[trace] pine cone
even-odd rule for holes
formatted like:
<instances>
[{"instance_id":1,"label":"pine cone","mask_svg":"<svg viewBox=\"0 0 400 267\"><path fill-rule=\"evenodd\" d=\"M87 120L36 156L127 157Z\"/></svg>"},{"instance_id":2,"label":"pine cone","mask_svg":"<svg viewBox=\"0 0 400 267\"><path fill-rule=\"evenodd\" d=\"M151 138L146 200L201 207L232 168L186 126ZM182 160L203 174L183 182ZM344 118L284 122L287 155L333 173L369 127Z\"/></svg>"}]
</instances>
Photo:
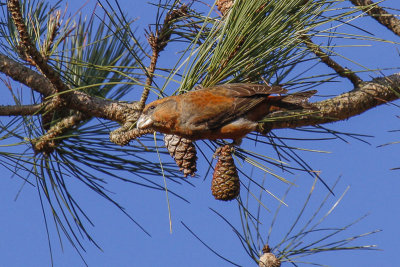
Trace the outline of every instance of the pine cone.
<instances>
[{"instance_id":1,"label":"pine cone","mask_svg":"<svg viewBox=\"0 0 400 267\"><path fill-rule=\"evenodd\" d=\"M226 201L235 199L239 195L240 191L240 183L238 173L232 157L232 150L230 145L226 145L217 149L216 153L219 158L214 171L211 188L213 196L215 197L215 199Z\"/></svg>"},{"instance_id":2,"label":"pine cone","mask_svg":"<svg viewBox=\"0 0 400 267\"><path fill-rule=\"evenodd\" d=\"M263 255L261 255L259 262L259 267L280 267L281 265L281 261L272 253L271 252L269 245L265 245L263 249L262 248Z\"/></svg>"},{"instance_id":3,"label":"pine cone","mask_svg":"<svg viewBox=\"0 0 400 267\"><path fill-rule=\"evenodd\" d=\"M176 135L164 134L164 141L167 148L170 154L174 159L179 168L181 172L182 170L185 178L188 175L194 176L197 170L196 165L197 158L196 153L196 149L194 143L190 140Z\"/></svg>"},{"instance_id":4,"label":"pine cone","mask_svg":"<svg viewBox=\"0 0 400 267\"><path fill-rule=\"evenodd\" d=\"M260 258L259 263L259 267L280 267L281 265L281 261L272 253L264 253Z\"/></svg>"}]
</instances>

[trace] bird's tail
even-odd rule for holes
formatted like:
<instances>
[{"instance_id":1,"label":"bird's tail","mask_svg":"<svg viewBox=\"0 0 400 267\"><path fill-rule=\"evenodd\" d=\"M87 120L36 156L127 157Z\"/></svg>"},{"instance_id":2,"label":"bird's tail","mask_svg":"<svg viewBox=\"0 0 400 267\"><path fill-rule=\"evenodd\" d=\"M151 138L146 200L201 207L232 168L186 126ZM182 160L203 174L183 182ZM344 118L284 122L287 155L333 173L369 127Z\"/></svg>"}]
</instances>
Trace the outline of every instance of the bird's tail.
<instances>
[{"instance_id":1,"label":"bird's tail","mask_svg":"<svg viewBox=\"0 0 400 267\"><path fill-rule=\"evenodd\" d=\"M309 90L311 91L300 92L291 94L284 96L280 99L281 104L280 107L286 109L290 110L299 109L313 109L313 105L308 102L308 99L314 95L318 91L316 90Z\"/></svg>"}]
</instances>

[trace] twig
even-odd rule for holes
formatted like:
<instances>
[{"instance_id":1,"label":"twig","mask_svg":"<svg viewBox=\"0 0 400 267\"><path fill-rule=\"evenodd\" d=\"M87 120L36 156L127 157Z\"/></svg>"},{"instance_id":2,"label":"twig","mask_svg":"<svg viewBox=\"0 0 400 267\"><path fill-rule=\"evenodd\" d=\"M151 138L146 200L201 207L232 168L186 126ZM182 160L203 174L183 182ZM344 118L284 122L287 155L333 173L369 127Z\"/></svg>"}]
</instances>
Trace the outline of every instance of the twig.
<instances>
[{"instance_id":1,"label":"twig","mask_svg":"<svg viewBox=\"0 0 400 267\"><path fill-rule=\"evenodd\" d=\"M39 103L41 104L29 105L0 105L0 116L20 116L33 115L37 115L41 114L45 111L44 107L47 106L43 103Z\"/></svg>"},{"instance_id":2,"label":"twig","mask_svg":"<svg viewBox=\"0 0 400 267\"><path fill-rule=\"evenodd\" d=\"M54 43L54 41L57 36L60 25L60 18L61 14L59 10L54 14L56 15L50 14L50 15L48 23L48 28L47 37L43 44L41 51L42 55L46 61L48 61L49 55Z\"/></svg>"},{"instance_id":3,"label":"twig","mask_svg":"<svg viewBox=\"0 0 400 267\"><path fill-rule=\"evenodd\" d=\"M68 86L64 84L60 78L58 73L51 68L47 63L45 59L36 48L29 35L21 12L21 8L18 0L8 0L7 5L12 18L16 26L19 33L20 41L21 48L25 51L26 55L30 57L29 61L33 63L40 71L44 76L48 78L54 87L55 92L61 92L69 90Z\"/></svg>"},{"instance_id":4,"label":"twig","mask_svg":"<svg viewBox=\"0 0 400 267\"><path fill-rule=\"evenodd\" d=\"M78 125L79 123L88 118L87 116L79 112L76 114L63 119L50 128L45 135L42 136L38 139L32 141L33 148L36 153L43 152L41 153L49 154L55 149L62 138L61 136L72 128Z\"/></svg>"},{"instance_id":5,"label":"twig","mask_svg":"<svg viewBox=\"0 0 400 267\"><path fill-rule=\"evenodd\" d=\"M373 18L393 32L395 34L399 36L400 36L400 20L398 19L393 15L384 10L384 9L373 2L374 1L368 0L350 0L350 2L354 5L359 7L365 12Z\"/></svg>"},{"instance_id":6,"label":"twig","mask_svg":"<svg viewBox=\"0 0 400 267\"><path fill-rule=\"evenodd\" d=\"M143 135L154 132L154 130L150 129L140 130L135 128L133 129L127 129L123 127L111 132L110 135L110 141L118 145L119 145L123 146L128 144L131 140L135 139Z\"/></svg>"},{"instance_id":7,"label":"twig","mask_svg":"<svg viewBox=\"0 0 400 267\"><path fill-rule=\"evenodd\" d=\"M143 110L150 91L151 84L153 83L153 79L156 66L159 55L158 51L154 50L153 51L149 68L147 70L147 77L145 85L141 98L139 102L140 103L139 108L141 110Z\"/></svg>"},{"instance_id":8,"label":"twig","mask_svg":"<svg viewBox=\"0 0 400 267\"><path fill-rule=\"evenodd\" d=\"M148 97L152 83L153 83L154 74L159 56L159 53L164 50L169 41L173 31L176 20L183 17L187 14L187 5L181 5L179 9L174 9L169 11L166 16L163 24L160 29L158 24L156 27L155 32L146 33L148 42L152 49L152 54L150 63L149 67L146 72L147 77L144 89L140 100L138 103L138 108L141 113L145 106L145 103ZM121 145L125 145L129 143L129 141L135 139L140 136L155 131L150 129L144 130L132 129L133 125L131 122L127 122L120 128L110 133L110 140L115 143Z\"/></svg>"},{"instance_id":9,"label":"twig","mask_svg":"<svg viewBox=\"0 0 400 267\"><path fill-rule=\"evenodd\" d=\"M340 76L348 79L353 83L354 87L358 87L359 85L362 81L354 72L346 68L344 68L339 64L331 58L317 45L313 43L311 39L307 36L301 36L301 38L309 49L318 57L319 57L321 61L331 68Z\"/></svg>"},{"instance_id":10,"label":"twig","mask_svg":"<svg viewBox=\"0 0 400 267\"><path fill-rule=\"evenodd\" d=\"M187 6L183 4L179 9L174 9L169 11L166 16L162 25L161 30L157 25L154 34L153 32L147 33L147 40L153 51L149 67L146 72L147 78L143 92L139 102L140 104L139 107L142 111L144 107L149 94L151 85L153 82L154 74L159 56L159 53L164 50L169 41L173 31L175 21L180 18L185 16L187 13Z\"/></svg>"}]
</instances>

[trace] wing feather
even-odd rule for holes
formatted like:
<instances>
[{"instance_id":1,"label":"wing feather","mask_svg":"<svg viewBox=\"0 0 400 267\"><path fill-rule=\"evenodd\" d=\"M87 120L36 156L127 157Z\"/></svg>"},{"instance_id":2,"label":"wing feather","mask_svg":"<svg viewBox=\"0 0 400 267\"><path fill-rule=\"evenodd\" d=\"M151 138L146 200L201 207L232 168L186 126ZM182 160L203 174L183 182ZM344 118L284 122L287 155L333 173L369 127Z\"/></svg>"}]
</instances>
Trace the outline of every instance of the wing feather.
<instances>
[{"instance_id":1,"label":"wing feather","mask_svg":"<svg viewBox=\"0 0 400 267\"><path fill-rule=\"evenodd\" d=\"M245 97L257 95L281 94L287 93L287 90L279 86L274 86L262 84L240 83L233 83L231 84L227 84L217 85L210 88L203 88L211 90L210 89L218 93L218 90L221 94L228 95L234 97Z\"/></svg>"},{"instance_id":2,"label":"wing feather","mask_svg":"<svg viewBox=\"0 0 400 267\"><path fill-rule=\"evenodd\" d=\"M202 90L206 99L193 98L201 101L202 105L198 103L188 103L186 104L198 107L201 106L202 110L197 112L202 115L186 119L189 125L196 128L202 128L215 129L239 118L263 101L265 101L267 96L271 94L282 94L287 92L287 90L279 86L274 86L255 84L248 84L238 83L236 84L226 84L214 86L209 88L205 88L194 91L193 94L202 94Z\"/></svg>"}]
</instances>

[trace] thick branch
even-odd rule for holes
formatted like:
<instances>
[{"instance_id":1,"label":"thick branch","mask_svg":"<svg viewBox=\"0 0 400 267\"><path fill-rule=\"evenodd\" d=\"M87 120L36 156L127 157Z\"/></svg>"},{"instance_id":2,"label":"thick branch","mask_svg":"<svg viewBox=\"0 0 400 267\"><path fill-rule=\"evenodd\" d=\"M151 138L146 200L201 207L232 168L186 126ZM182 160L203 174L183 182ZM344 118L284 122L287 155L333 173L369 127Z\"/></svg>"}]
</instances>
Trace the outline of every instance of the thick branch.
<instances>
[{"instance_id":1,"label":"thick branch","mask_svg":"<svg viewBox=\"0 0 400 267\"><path fill-rule=\"evenodd\" d=\"M52 86L47 79L46 79L41 75L32 70L13 60L2 54L0 54L0 72L1 72L10 77L14 80L22 83L39 93L46 96L53 94L54 90Z\"/></svg>"},{"instance_id":2,"label":"thick branch","mask_svg":"<svg viewBox=\"0 0 400 267\"><path fill-rule=\"evenodd\" d=\"M373 1L369 0L350 0L352 4L358 6L364 11L380 23L386 27L390 30L395 34L399 36L400 36L400 20L398 19L393 15L389 13L379 6L375 4L374 3Z\"/></svg>"},{"instance_id":3,"label":"thick branch","mask_svg":"<svg viewBox=\"0 0 400 267\"><path fill-rule=\"evenodd\" d=\"M67 96L67 106L72 109L80 111L92 117L97 117L119 122L121 123L125 123L129 121L133 122L137 120L139 116L139 102L135 102L129 103L117 101L102 99L98 97L91 96L87 94L82 92L77 91Z\"/></svg>"},{"instance_id":4,"label":"thick branch","mask_svg":"<svg viewBox=\"0 0 400 267\"><path fill-rule=\"evenodd\" d=\"M308 114L303 112L298 115L292 114L286 117L281 113L272 114L271 121L260 124L260 130L265 129L296 128L294 127L308 126L327 123L348 119L354 116L359 115L366 111L375 107L395 100L400 97L400 73L389 76L375 79L370 82L363 83L358 87L347 93L342 94L336 97L318 102L312 104L316 107L316 111L309 111ZM278 117L284 117L284 119L274 121L273 118Z\"/></svg>"},{"instance_id":5,"label":"thick branch","mask_svg":"<svg viewBox=\"0 0 400 267\"><path fill-rule=\"evenodd\" d=\"M92 96L82 92L76 91L72 91L66 94L64 99L68 108L80 111L88 116L95 117L99 117L123 123L127 121L135 121L138 116L138 105L136 102L132 103L125 103L117 101L103 99L98 97ZM4 55L0 54L0 72L2 72L14 80L23 84L44 95L51 95L53 91L51 83L43 76L36 72L11 59Z\"/></svg>"}]
</instances>

